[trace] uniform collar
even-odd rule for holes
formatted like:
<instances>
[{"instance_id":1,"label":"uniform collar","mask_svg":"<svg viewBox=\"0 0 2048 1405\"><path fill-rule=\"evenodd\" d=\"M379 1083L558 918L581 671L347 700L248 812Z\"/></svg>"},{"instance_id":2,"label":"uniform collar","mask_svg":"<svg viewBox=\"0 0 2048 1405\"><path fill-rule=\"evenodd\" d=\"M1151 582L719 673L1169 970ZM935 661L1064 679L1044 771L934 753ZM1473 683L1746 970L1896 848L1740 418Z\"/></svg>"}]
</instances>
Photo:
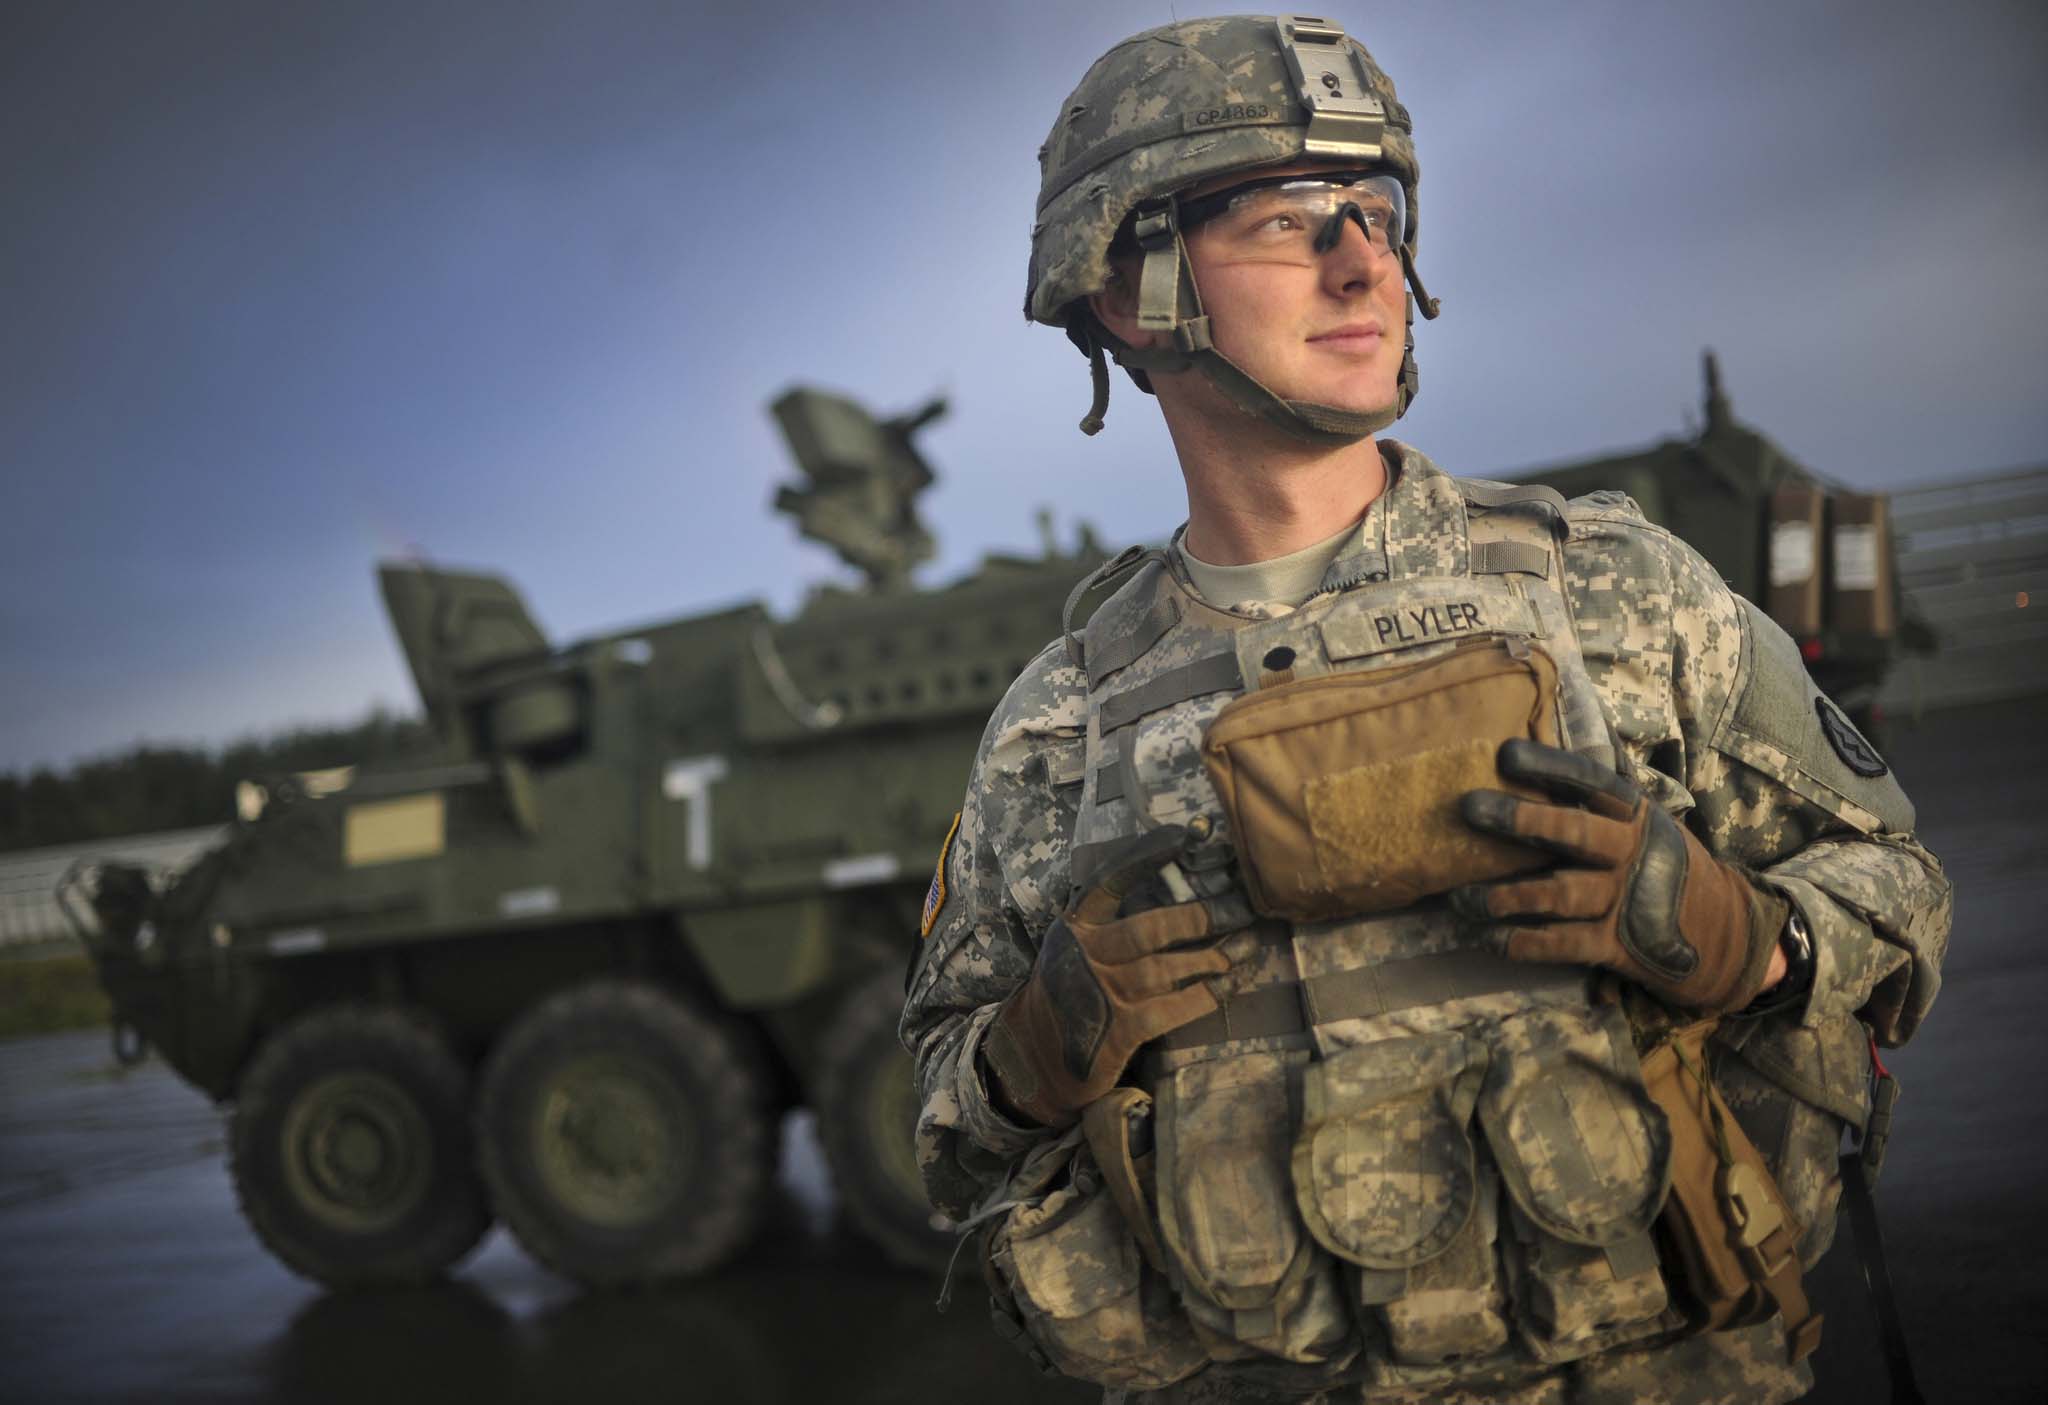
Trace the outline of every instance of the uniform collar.
<instances>
[{"instance_id":1,"label":"uniform collar","mask_svg":"<svg viewBox=\"0 0 2048 1405\"><path fill-rule=\"evenodd\" d=\"M1323 577L1321 590L1349 589L1357 584L1396 577L1467 574L1469 564L1463 499L1452 479L1419 451L1396 440L1383 438L1376 442L1389 474L1386 488L1371 504L1351 544L1338 554Z\"/></svg>"}]
</instances>

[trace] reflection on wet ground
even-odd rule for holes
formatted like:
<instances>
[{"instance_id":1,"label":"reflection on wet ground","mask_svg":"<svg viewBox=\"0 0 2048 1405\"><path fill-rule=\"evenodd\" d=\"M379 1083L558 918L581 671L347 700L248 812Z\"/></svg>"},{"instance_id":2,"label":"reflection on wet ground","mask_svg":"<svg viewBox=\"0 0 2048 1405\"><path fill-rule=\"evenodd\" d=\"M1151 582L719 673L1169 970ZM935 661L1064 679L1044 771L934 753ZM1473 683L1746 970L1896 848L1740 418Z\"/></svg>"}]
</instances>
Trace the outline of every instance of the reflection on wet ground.
<instances>
[{"instance_id":1,"label":"reflection on wet ground","mask_svg":"<svg viewBox=\"0 0 2048 1405\"><path fill-rule=\"evenodd\" d=\"M933 1313L931 1290L920 1281L873 1266L865 1249L853 1243L774 1237L752 1259L711 1282L641 1294L585 1297L565 1289L539 1294L530 1313L512 1308L533 1271L511 1254L494 1254L471 1276L416 1294L313 1297L295 1314L263 1366L263 1390L270 1399L350 1401L448 1399L451 1394L492 1399L777 1402L815 1400L879 1402L967 1398L1008 1401L1096 1398L1091 1392L1048 1391L1014 1354L991 1338L976 1295L970 1290L944 1318ZM503 1300L489 1286L495 1279L516 1290ZM418 1364L395 1377L395 1362Z\"/></svg>"},{"instance_id":2,"label":"reflection on wet ground","mask_svg":"<svg viewBox=\"0 0 2048 1405\"><path fill-rule=\"evenodd\" d=\"M642 1402L1083 1402L1099 1398L1088 1388L1044 1380L990 1331L974 1264L963 1255L952 1310L936 1314L932 1278L897 1270L837 1226L818 1151L801 1118L787 1127L782 1188L769 1229L750 1255L715 1278L654 1293L586 1297L534 1265L498 1233L444 1286L409 1293L329 1296L291 1275L263 1253L237 1214L222 1158L218 1114L159 1065L116 1071L100 1033L0 1043L0 1401L341 1402L393 1405L460 1400ZM1920 1377L1933 1401L2039 1400L2048 1360L2041 1333L2048 1221L2040 1212L2048 1130L2035 1070L2048 1063L2048 962L2036 934L2048 900L2048 829L2035 794L2048 752L2030 705L1984 711L1897 739L1892 756L1920 804L1923 834L1958 881L1957 927L1943 995L1922 1037L1892 1059L1907 1088L1879 1202ZM1812 1286L1827 1317L1816 1402L1884 1400L1878 1349L1846 1224Z\"/></svg>"},{"instance_id":3,"label":"reflection on wet ground","mask_svg":"<svg viewBox=\"0 0 2048 1405\"><path fill-rule=\"evenodd\" d=\"M499 1231L446 1284L402 1293L324 1294L267 1257L237 1215L223 1160L219 1114L156 1062L122 1073L95 1032L0 1045L0 1401L367 1401L382 1405L461 1399L738 1402L1094 1401L1096 1392L1044 1380L990 1332L972 1256L963 1255L951 1310L935 1312L936 1279L889 1266L864 1242L837 1227L820 1155L803 1116L786 1125L783 1180L764 1233L747 1257L714 1278L656 1291L591 1297L535 1266Z\"/></svg>"}]
</instances>

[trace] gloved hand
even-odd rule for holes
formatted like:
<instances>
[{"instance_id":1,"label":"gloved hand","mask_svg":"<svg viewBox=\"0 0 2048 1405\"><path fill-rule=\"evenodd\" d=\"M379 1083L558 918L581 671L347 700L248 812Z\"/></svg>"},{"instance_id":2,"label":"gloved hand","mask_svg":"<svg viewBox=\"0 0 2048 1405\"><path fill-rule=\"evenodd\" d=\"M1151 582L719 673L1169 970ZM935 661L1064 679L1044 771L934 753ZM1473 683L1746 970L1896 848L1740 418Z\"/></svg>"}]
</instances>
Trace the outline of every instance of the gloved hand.
<instances>
[{"instance_id":1,"label":"gloved hand","mask_svg":"<svg viewBox=\"0 0 2048 1405\"><path fill-rule=\"evenodd\" d=\"M982 1052L1002 1100L1037 1123L1058 1127L1073 1123L1084 1107L1112 1088L1142 1044L1215 1010L1219 1005L1203 978L1226 973L1231 963L1215 946L1192 945L1211 933L1211 917L1200 902L1188 901L1119 917L1123 900L1177 854L1183 831L1171 826L1141 836L1110 862L1110 871L1049 926L1029 978L1002 1006L985 1039Z\"/></svg>"},{"instance_id":2,"label":"gloved hand","mask_svg":"<svg viewBox=\"0 0 2048 1405\"><path fill-rule=\"evenodd\" d=\"M1509 739L1496 755L1501 776L1549 793L1558 803L1531 801L1488 789L1468 792L1459 800L1462 817L1473 827L1558 855L1559 864L1540 873L1453 890L1453 911L1477 923L1495 947L1513 959L1597 965L1617 971L1672 1003L1716 1013L1750 1004L1762 986L1790 911L1787 899L1765 891L1709 853L1691 833L1648 799L1634 783L1582 756L1524 739Z\"/></svg>"}]
</instances>

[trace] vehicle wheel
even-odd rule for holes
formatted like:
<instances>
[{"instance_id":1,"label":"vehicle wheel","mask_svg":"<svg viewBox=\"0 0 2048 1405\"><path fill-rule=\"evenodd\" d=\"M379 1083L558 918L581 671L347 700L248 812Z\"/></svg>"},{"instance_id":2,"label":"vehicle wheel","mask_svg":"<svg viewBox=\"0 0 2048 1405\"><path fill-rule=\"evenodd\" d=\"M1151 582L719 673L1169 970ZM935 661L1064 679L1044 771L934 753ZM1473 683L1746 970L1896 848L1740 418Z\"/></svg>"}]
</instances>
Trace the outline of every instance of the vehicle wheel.
<instances>
[{"instance_id":1,"label":"vehicle wheel","mask_svg":"<svg viewBox=\"0 0 2048 1405\"><path fill-rule=\"evenodd\" d=\"M475 1246L491 1223L487 1200L474 1168L467 1075L434 1028L416 1015L390 1007L341 1005L305 1014L268 1039L241 1080L231 1119L229 1161L241 1209L263 1243L291 1269L334 1287L421 1283L438 1275Z\"/></svg>"},{"instance_id":2,"label":"vehicle wheel","mask_svg":"<svg viewBox=\"0 0 2048 1405\"><path fill-rule=\"evenodd\" d=\"M595 1287L637 1284L701 1273L731 1256L753 1233L771 1185L774 1144L768 1079L748 1031L687 1006L655 986L605 979L552 996L519 1019L487 1061L477 1106L481 1168L498 1212L530 1254L555 1271Z\"/></svg>"},{"instance_id":3,"label":"vehicle wheel","mask_svg":"<svg viewBox=\"0 0 2048 1405\"><path fill-rule=\"evenodd\" d=\"M815 1107L820 1138L842 1206L854 1226L899 1263L916 1268L943 1268L955 1246L949 1223L931 1208L915 1158L913 1135L918 1109L912 1061L896 1037L903 996L899 975L885 969L852 987L821 1044Z\"/></svg>"}]
</instances>

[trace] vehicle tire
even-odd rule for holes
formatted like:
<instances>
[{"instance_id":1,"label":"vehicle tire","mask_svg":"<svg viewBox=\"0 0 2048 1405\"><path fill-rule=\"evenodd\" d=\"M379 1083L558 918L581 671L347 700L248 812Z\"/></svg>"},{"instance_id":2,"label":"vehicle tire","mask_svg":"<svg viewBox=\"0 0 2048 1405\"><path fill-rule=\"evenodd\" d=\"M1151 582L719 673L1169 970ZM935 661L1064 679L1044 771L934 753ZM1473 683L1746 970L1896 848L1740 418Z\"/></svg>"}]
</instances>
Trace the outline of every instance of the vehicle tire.
<instances>
[{"instance_id":1,"label":"vehicle tire","mask_svg":"<svg viewBox=\"0 0 2048 1405\"><path fill-rule=\"evenodd\" d=\"M263 1243L288 1267L332 1287L419 1284L437 1276L475 1246L491 1223L488 1201L474 1167L467 1074L431 1023L403 1009L350 1004L316 1010L289 1023L264 1044L239 1083L230 1124L230 1166L241 1210Z\"/></svg>"},{"instance_id":2,"label":"vehicle tire","mask_svg":"<svg viewBox=\"0 0 2048 1405\"><path fill-rule=\"evenodd\" d=\"M943 1269L955 1246L949 1223L931 1208L915 1159L914 1130L918 1109L912 1060L896 1039L902 1003L901 978L894 971L883 970L852 986L820 1045L819 1074L814 1102L819 1135L843 1211L854 1227L902 1265L922 1269Z\"/></svg>"},{"instance_id":3,"label":"vehicle tire","mask_svg":"<svg viewBox=\"0 0 2048 1405\"><path fill-rule=\"evenodd\" d=\"M751 1237L772 1186L775 1145L770 1083L750 1030L696 1009L651 984L605 979L555 994L518 1019L486 1062L478 1104L477 1138L483 1175L497 1211L532 1257L555 1271L593 1287L629 1286L702 1273L727 1259Z\"/></svg>"}]
</instances>

